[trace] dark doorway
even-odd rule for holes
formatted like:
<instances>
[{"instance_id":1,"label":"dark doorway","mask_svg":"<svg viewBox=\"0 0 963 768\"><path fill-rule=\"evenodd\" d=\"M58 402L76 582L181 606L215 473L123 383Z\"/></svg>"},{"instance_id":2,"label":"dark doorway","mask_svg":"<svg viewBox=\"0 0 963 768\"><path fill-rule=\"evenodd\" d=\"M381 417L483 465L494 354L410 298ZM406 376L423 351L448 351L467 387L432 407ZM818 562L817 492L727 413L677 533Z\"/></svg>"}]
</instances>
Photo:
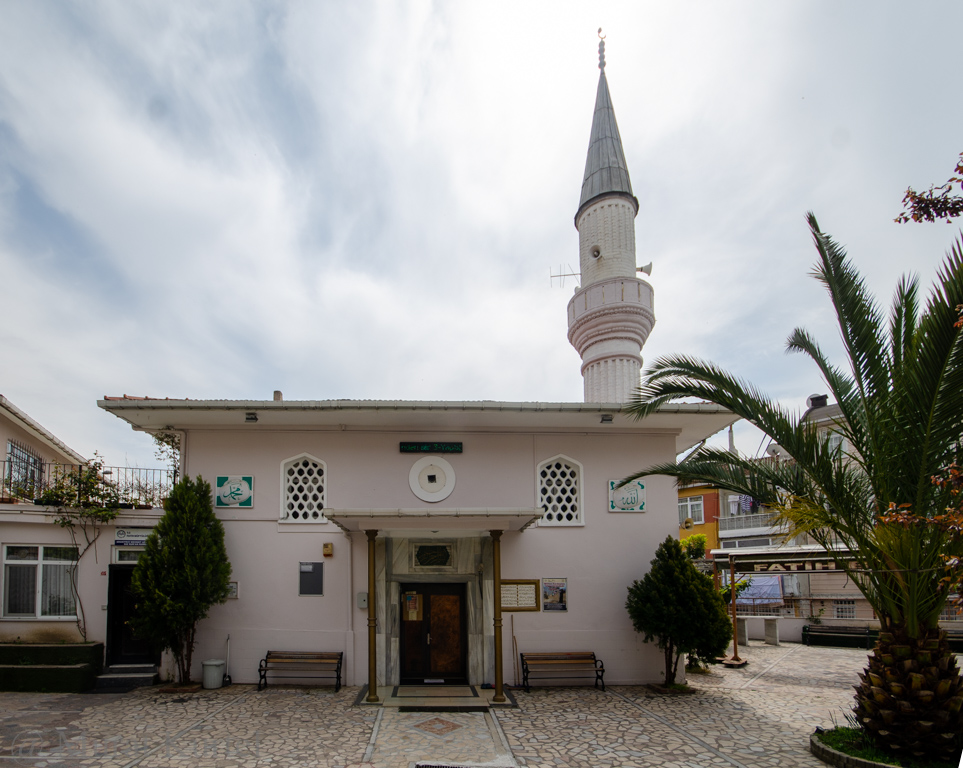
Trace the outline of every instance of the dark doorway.
<instances>
[{"instance_id":1,"label":"dark doorway","mask_svg":"<svg viewBox=\"0 0 963 768\"><path fill-rule=\"evenodd\" d=\"M448 684L467 684L467 628L465 606L465 583L441 583L437 584L401 584L400 681L401 685Z\"/></svg>"},{"instance_id":2,"label":"dark doorway","mask_svg":"<svg viewBox=\"0 0 963 768\"><path fill-rule=\"evenodd\" d=\"M135 636L128 623L134 612L136 602L130 585L135 564L113 564L109 566L107 637L106 657L108 665L131 664L160 664L160 654L155 651L148 642Z\"/></svg>"}]
</instances>

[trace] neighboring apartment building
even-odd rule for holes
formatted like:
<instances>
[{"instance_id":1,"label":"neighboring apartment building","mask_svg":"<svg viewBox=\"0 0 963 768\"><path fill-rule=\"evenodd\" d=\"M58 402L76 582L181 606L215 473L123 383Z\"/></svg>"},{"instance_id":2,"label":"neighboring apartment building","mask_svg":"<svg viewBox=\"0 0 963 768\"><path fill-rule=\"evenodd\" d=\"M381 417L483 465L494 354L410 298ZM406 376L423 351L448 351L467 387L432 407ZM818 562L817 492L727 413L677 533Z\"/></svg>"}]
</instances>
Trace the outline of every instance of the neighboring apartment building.
<instances>
[{"instance_id":1,"label":"neighboring apartment building","mask_svg":"<svg viewBox=\"0 0 963 768\"><path fill-rule=\"evenodd\" d=\"M68 446L18 408L5 397L0 394L0 444L5 447L3 482L0 491L0 503L11 503L14 499L34 500L33 490L44 473L44 466L51 464L81 464L87 460Z\"/></svg>"},{"instance_id":2,"label":"neighboring apartment building","mask_svg":"<svg viewBox=\"0 0 963 768\"><path fill-rule=\"evenodd\" d=\"M0 394L0 443L5 449L0 497L0 558L2 562L2 612L0 616L0 641L59 640L76 638L76 602L69 573L77 554L67 533L52 522L52 517L32 504L52 466L83 464L86 460Z\"/></svg>"},{"instance_id":3,"label":"neighboring apartment building","mask_svg":"<svg viewBox=\"0 0 963 768\"><path fill-rule=\"evenodd\" d=\"M754 576L755 587L742 596L740 611L746 615L774 615L802 620L842 624L871 623L875 621L875 613L847 573L839 571L822 572L806 571L802 565L790 562L795 558L803 558L811 551L814 563L820 560L815 543L804 536L790 542L785 541L785 528L776 524L772 511L750 499L721 491L680 490L680 521L683 507L682 496L702 493L708 499L710 493L719 493L718 542L713 556L726 560L729 552L759 560L757 567L764 568L763 562L768 558L770 570L763 570L764 576ZM838 430L842 413L837 404L829 404L827 395L813 395L808 400L803 420L813 423L831 444L847 452L845 437ZM963 621L963 611L949 606L942 617L945 622ZM764 461L784 460L777 445L771 445ZM680 531L680 535L699 531L696 525L689 531ZM783 637L795 638L795 634L791 631ZM775 575L781 567L788 570ZM728 566L724 564L719 569L724 571Z\"/></svg>"}]
</instances>

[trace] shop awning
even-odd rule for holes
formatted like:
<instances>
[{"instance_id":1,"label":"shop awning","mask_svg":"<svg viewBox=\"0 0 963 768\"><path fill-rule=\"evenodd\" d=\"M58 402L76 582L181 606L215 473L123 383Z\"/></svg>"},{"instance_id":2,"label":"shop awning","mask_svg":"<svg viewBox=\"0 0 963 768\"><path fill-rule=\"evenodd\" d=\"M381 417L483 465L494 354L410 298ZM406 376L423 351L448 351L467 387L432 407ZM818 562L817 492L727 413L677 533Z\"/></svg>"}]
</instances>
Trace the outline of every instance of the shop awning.
<instances>
[{"instance_id":1,"label":"shop awning","mask_svg":"<svg viewBox=\"0 0 963 768\"><path fill-rule=\"evenodd\" d=\"M711 552L714 561L720 570L729 570L731 558L736 574L766 574L832 572L842 571L833 558L823 547L783 547L778 549L746 548L741 550L723 549L716 549ZM837 559L848 562L853 559L848 550L836 550L833 554Z\"/></svg>"}]
</instances>

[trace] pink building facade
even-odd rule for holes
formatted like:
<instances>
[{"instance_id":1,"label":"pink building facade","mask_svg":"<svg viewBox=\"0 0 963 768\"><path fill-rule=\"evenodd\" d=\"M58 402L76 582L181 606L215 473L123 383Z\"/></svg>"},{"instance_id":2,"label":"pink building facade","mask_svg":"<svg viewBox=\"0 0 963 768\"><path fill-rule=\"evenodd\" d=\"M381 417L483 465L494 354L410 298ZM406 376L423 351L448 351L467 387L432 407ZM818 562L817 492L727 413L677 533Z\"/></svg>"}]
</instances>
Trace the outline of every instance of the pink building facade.
<instances>
[{"instance_id":1,"label":"pink building facade","mask_svg":"<svg viewBox=\"0 0 963 768\"><path fill-rule=\"evenodd\" d=\"M214 608L199 628L196 667L205 658L224 658L229 634L233 681L256 682L258 662L268 650L344 651L346 684L369 682L369 605L373 605L377 685L429 682L496 683L495 584L502 609L501 661L506 684L514 681L515 651L592 650L605 661L607 682L618 683L656 682L661 677L662 657L655 646L642 643L624 611L626 587L645 573L659 543L676 532L676 489L669 478L652 478L625 491L611 486L639 468L668 460L731 422L731 413L706 405L678 405L638 423L623 413L620 405L577 404L332 401L327 402L150 400L120 398L101 401L100 406L142 430L169 429L181 434L184 474L203 477L215 488L237 595ZM497 571L494 559L495 538L501 553ZM230 500L226 487L241 488Z\"/></svg>"}]
</instances>

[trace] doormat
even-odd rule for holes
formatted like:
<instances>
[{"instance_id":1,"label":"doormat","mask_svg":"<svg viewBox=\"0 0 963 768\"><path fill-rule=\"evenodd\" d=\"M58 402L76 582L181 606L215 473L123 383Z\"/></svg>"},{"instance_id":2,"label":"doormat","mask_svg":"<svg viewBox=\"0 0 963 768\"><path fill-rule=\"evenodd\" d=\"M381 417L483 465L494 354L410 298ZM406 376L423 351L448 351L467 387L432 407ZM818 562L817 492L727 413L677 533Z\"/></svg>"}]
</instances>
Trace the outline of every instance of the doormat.
<instances>
[{"instance_id":1,"label":"doormat","mask_svg":"<svg viewBox=\"0 0 963 768\"><path fill-rule=\"evenodd\" d=\"M419 762L415 764L415 768L478 768L479 765L484 765L484 768L514 768L514 766L505 765L503 766L492 765L488 763L472 765L459 763L459 764L444 763L443 764Z\"/></svg>"}]
</instances>

